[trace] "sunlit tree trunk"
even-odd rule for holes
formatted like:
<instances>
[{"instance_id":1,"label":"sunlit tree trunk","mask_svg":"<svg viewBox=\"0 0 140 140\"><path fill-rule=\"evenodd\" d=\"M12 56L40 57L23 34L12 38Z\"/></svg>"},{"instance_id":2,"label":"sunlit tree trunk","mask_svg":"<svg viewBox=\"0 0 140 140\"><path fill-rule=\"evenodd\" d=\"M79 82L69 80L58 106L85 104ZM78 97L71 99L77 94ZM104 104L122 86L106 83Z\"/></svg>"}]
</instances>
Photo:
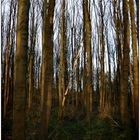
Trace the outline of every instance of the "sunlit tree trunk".
<instances>
[{"instance_id":1,"label":"sunlit tree trunk","mask_svg":"<svg viewBox=\"0 0 140 140\"><path fill-rule=\"evenodd\" d=\"M28 68L27 59L28 41L28 28L29 10L30 4L29 0L19 0L18 3L18 7L17 24L16 43L16 49L15 62L15 66L14 73L15 71L14 78L14 99L13 104L14 102L13 109L13 140L25 140L25 111L26 105L27 87L27 66Z\"/></svg>"},{"instance_id":2,"label":"sunlit tree trunk","mask_svg":"<svg viewBox=\"0 0 140 140\"><path fill-rule=\"evenodd\" d=\"M45 0L44 2L43 13L44 13L43 18L43 40L42 44L43 48L42 53L42 75L41 90L41 94L43 97L43 101L42 106L43 104L41 115L41 127L42 125L41 134L41 140L45 140L48 139L48 135L47 130L48 132L48 126L50 118L52 102L52 93L53 75L53 38L52 40L53 32L53 18L54 12L55 0L51 0L49 1Z\"/></svg>"},{"instance_id":3,"label":"sunlit tree trunk","mask_svg":"<svg viewBox=\"0 0 140 140\"><path fill-rule=\"evenodd\" d=\"M135 116L134 103L134 88L133 79L134 81L133 77L132 64L130 62L130 85L131 93L131 97L132 111L132 117L135 121Z\"/></svg>"},{"instance_id":4,"label":"sunlit tree trunk","mask_svg":"<svg viewBox=\"0 0 140 140\"><path fill-rule=\"evenodd\" d=\"M62 106L62 100L65 90L65 76L64 78L65 72L65 56L64 52L65 46L65 0L63 0L62 7L62 18L61 29L61 33L60 48L60 59L59 74L59 110L58 112L59 120L62 116L62 111L63 113Z\"/></svg>"},{"instance_id":5,"label":"sunlit tree trunk","mask_svg":"<svg viewBox=\"0 0 140 140\"><path fill-rule=\"evenodd\" d=\"M136 16L137 16L137 39L138 39L138 44L139 44L139 0L135 0L136 3L136 13L137 15ZM138 45L139 48L139 45ZM133 2L131 1L131 2ZM133 6L135 6L133 5ZM132 4L132 3L131 4ZM133 18L134 18L134 17Z\"/></svg>"},{"instance_id":6,"label":"sunlit tree trunk","mask_svg":"<svg viewBox=\"0 0 140 140\"><path fill-rule=\"evenodd\" d=\"M86 49L87 53L87 68L88 66L87 71L87 84L86 99L86 107L87 121L91 120L90 119L90 113L92 110L92 106L90 105L92 105L91 101L92 103L92 99L90 99L90 97L92 98L92 81L91 77L92 79L91 73L92 75L91 69L92 71L91 60L91 26L90 15L88 11L88 2L85 0L84 1L83 6L85 14L84 12L84 45ZM84 68L85 70L85 67Z\"/></svg>"}]
</instances>

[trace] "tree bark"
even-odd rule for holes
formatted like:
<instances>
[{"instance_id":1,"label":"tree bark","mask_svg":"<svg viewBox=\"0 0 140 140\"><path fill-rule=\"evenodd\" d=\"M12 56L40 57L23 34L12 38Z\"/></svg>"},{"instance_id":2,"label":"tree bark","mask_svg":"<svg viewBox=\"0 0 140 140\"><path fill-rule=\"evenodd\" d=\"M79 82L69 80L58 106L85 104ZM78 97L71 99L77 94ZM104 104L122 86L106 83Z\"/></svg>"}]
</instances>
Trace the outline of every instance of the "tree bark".
<instances>
[{"instance_id":1,"label":"tree bark","mask_svg":"<svg viewBox=\"0 0 140 140\"><path fill-rule=\"evenodd\" d=\"M9 95L10 91L9 93L10 87L10 51L11 47L10 43L11 41L10 34L11 30L12 14L12 9L13 3L11 0L10 5L10 10L8 23L7 27L6 44L5 60L5 68L4 83L4 112L3 116L4 115L3 117L5 118L7 110L8 103L9 97Z\"/></svg>"},{"instance_id":2,"label":"tree bark","mask_svg":"<svg viewBox=\"0 0 140 140\"><path fill-rule=\"evenodd\" d=\"M35 29L34 22L35 18L34 17L35 15L34 10L34 6L31 7L33 7L32 11L32 15L31 22L32 23L31 26L31 31L30 42L30 46L29 61L29 93L28 97L29 95L28 100L28 108L30 109L32 105L32 101L34 90L34 67L35 55L34 57L35 53L35 49L34 51L35 45L35 40L36 42L35 35Z\"/></svg>"},{"instance_id":3,"label":"tree bark","mask_svg":"<svg viewBox=\"0 0 140 140\"><path fill-rule=\"evenodd\" d=\"M62 117L62 113L63 111L62 108L63 110L62 105L62 99L64 95L65 89L65 76L64 78L65 72L65 53L64 55L65 47L65 0L63 0L62 7L62 18L61 29L61 33L60 48L60 59L59 74L59 111L58 116L60 120Z\"/></svg>"},{"instance_id":4,"label":"tree bark","mask_svg":"<svg viewBox=\"0 0 140 140\"><path fill-rule=\"evenodd\" d=\"M52 38L53 32L53 18L54 12L55 0L49 0L48 4L47 1L47 0L44 1L43 14L43 40L42 44L43 48L42 55L42 75L41 90L41 94L43 97L42 104L41 121L41 127L42 125L41 134L41 140L45 140L48 139L48 126L50 118L52 102L52 93L53 75L53 42Z\"/></svg>"},{"instance_id":5,"label":"tree bark","mask_svg":"<svg viewBox=\"0 0 140 140\"><path fill-rule=\"evenodd\" d=\"M100 47L101 53L101 61L100 59L101 66L101 68L100 77L101 75L100 80L100 108L101 114L103 112L105 103L105 85L104 70L104 52L105 48L104 44L105 46L104 41L104 25L103 16L103 12L102 1L100 0L99 3L100 10L101 14L101 23L100 27L101 25L100 37L101 35L100 40L100 45L101 49Z\"/></svg>"},{"instance_id":6,"label":"tree bark","mask_svg":"<svg viewBox=\"0 0 140 140\"><path fill-rule=\"evenodd\" d=\"M128 4L127 0L124 0L123 3L123 18L124 30L123 34L124 32L124 41L123 56L122 74L121 76L124 76L122 77L121 90L121 97L120 102L121 104L120 103L121 110L120 108L121 112L121 119L123 124L127 124L128 120L128 85L129 69L129 65L130 61L129 54L130 50L129 49L129 43L130 35L129 26L128 11Z\"/></svg>"},{"instance_id":7,"label":"tree bark","mask_svg":"<svg viewBox=\"0 0 140 140\"><path fill-rule=\"evenodd\" d=\"M16 47L15 64L15 68L14 73L15 71L14 80L14 99L13 104L14 102L13 109L13 140L25 140L25 132L26 128L25 127L25 111L26 105L27 87L27 66L28 66L27 62L27 58L28 40L28 28L29 10L30 4L29 0L19 0L18 3L18 7L17 24L16 43Z\"/></svg>"},{"instance_id":8,"label":"tree bark","mask_svg":"<svg viewBox=\"0 0 140 140\"><path fill-rule=\"evenodd\" d=\"M92 71L91 60L91 26L90 15L88 11L88 1L84 0L83 2L85 3L83 3L84 13L85 11L84 16L84 45L86 49L87 53L87 68L88 66L87 71L87 85L86 100L86 107L87 121L91 120L90 119L90 114L92 111L92 81L91 77L92 79L91 73L92 75L91 69ZM85 66L84 69L86 69Z\"/></svg>"},{"instance_id":9,"label":"tree bark","mask_svg":"<svg viewBox=\"0 0 140 140\"><path fill-rule=\"evenodd\" d=\"M139 92L139 84L138 86L139 82L139 80L138 76L139 78L138 69L139 69L138 66L138 61L137 46L137 36L136 32L135 17L134 8L134 4L133 0L129 0L130 12L131 21L131 25L132 41L132 46L133 58L134 74L134 99L135 115L135 119L136 125L138 125L138 121L139 117L138 118L139 114L138 112L139 108L139 94L138 96Z\"/></svg>"}]
</instances>

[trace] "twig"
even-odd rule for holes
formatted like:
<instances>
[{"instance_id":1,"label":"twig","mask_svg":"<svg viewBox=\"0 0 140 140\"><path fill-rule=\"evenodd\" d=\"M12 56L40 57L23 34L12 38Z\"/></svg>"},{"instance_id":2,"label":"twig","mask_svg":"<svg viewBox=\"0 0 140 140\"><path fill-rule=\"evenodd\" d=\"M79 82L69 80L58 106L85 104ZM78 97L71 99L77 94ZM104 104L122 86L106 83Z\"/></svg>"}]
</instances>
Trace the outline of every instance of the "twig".
<instances>
[{"instance_id":1,"label":"twig","mask_svg":"<svg viewBox=\"0 0 140 140\"><path fill-rule=\"evenodd\" d=\"M82 45L79 49L74 62L73 65L72 76L75 70L76 64L77 66L77 61L79 57L81 48L82 48ZM62 103L62 107L64 107L65 103L66 97L67 96L70 84L70 79L67 87L67 88L63 97Z\"/></svg>"},{"instance_id":2,"label":"twig","mask_svg":"<svg viewBox=\"0 0 140 140\"><path fill-rule=\"evenodd\" d=\"M119 127L121 128L122 127L118 124L119 123L115 121L111 116L107 115L107 117L113 121L114 123L115 124Z\"/></svg>"},{"instance_id":3,"label":"twig","mask_svg":"<svg viewBox=\"0 0 140 140\"><path fill-rule=\"evenodd\" d=\"M60 126L60 122L59 120L56 126L52 132L48 137L48 139L50 139L59 127Z\"/></svg>"}]
</instances>

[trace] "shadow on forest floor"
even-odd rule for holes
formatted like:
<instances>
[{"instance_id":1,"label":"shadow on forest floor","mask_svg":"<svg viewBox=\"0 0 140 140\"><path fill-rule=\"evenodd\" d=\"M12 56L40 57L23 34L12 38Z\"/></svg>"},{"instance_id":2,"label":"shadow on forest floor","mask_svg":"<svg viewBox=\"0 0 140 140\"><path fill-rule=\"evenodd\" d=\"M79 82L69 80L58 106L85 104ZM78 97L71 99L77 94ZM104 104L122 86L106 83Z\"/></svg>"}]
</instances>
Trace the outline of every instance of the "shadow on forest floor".
<instances>
[{"instance_id":1,"label":"shadow on forest floor","mask_svg":"<svg viewBox=\"0 0 140 140\"><path fill-rule=\"evenodd\" d=\"M66 117L64 117L62 121L58 123L57 119L57 114L55 110L54 110L51 116L51 118L48 131L49 139L50 140L137 140L134 129L133 129L131 125L127 127L129 129L126 131L122 129L122 128L115 125L112 120L108 118L100 119L97 114L93 114L90 124L87 124L86 120L85 122L85 116L83 115L75 114L76 117L70 117L72 118ZM11 140L12 121L11 120L7 120L7 122L2 129L2 136L3 134L2 140ZM39 140L39 138L30 136L26 139L31 140Z\"/></svg>"},{"instance_id":2,"label":"shadow on forest floor","mask_svg":"<svg viewBox=\"0 0 140 140\"><path fill-rule=\"evenodd\" d=\"M84 118L86 117L85 116L81 117L74 117L70 119L69 118L65 118L61 121L59 126L56 129L56 125L57 121L53 121L56 120L52 118L49 128L49 140L137 140L135 133L131 125L129 126L128 127L127 131L122 129L122 128L115 125L112 120L108 118L100 119L96 112L95 116L93 116L89 124L88 125Z\"/></svg>"}]
</instances>

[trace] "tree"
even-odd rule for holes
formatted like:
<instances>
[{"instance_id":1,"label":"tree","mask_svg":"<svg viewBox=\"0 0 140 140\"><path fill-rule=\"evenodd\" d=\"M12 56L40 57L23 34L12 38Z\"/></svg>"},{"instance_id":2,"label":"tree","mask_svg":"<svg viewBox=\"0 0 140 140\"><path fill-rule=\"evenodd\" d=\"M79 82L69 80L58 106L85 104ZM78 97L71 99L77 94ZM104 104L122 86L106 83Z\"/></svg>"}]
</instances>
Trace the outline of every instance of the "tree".
<instances>
[{"instance_id":1,"label":"tree","mask_svg":"<svg viewBox=\"0 0 140 140\"><path fill-rule=\"evenodd\" d=\"M138 85L139 81L138 76L139 78L138 69L138 62L137 47L137 40L136 29L135 20L134 16L135 18L134 7L134 2L135 1L131 0L129 2L130 12L131 22L131 26L132 42L132 46L133 58L134 74L134 95L133 93L134 97L134 103L135 109L134 107L135 111L135 115L134 113L136 125L138 125L138 110L139 106L138 108L139 101L138 96L139 98L138 92L139 94L139 89Z\"/></svg>"},{"instance_id":2,"label":"tree","mask_svg":"<svg viewBox=\"0 0 140 140\"><path fill-rule=\"evenodd\" d=\"M92 75L91 70L92 70L91 61L91 26L90 15L88 11L88 2L86 0L82 1L85 3L83 3L84 13L85 11L84 16L84 47L86 48L87 56L87 68L88 66L87 71L87 84L86 99L86 105L87 121L91 120L90 119L90 113L92 110L92 102L91 104L92 100L92 78L91 73ZM85 66L84 69L86 69Z\"/></svg>"},{"instance_id":3,"label":"tree","mask_svg":"<svg viewBox=\"0 0 140 140\"><path fill-rule=\"evenodd\" d=\"M10 7L9 18L7 28L6 43L5 59L5 68L4 83L4 111L3 115L4 115L3 117L5 118L7 110L8 103L9 97L10 87L9 89L10 85L10 51L11 47L10 42L11 41L10 34L11 29L12 15L12 9L13 3L14 2L10 1Z\"/></svg>"},{"instance_id":4,"label":"tree","mask_svg":"<svg viewBox=\"0 0 140 140\"><path fill-rule=\"evenodd\" d=\"M65 76L64 78L65 72L65 53L64 55L65 47L65 0L63 0L62 7L62 19L61 28L61 32L60 47L60 58L59 73L59 115L58 113L59 119L62 117L62 110L63 112L62 107L62 99L64 95L65 91Z\"/></svg>"},{"instance_id":5,"label":"tree","mask_svg":"<svg viewBox=\"0 0 140 140\"><path fill-rule=\"evenodd\" d=\"M25 113L26 104L27 88L27 59L28 41L28 28L29 10L30 4L29 0L19 0L18 3L18 9L17 20L17 24L16 43L16 48L15 63L15 67L14 72L15 70L14 81L14 89L13 114L13 139L16 140L25 140Z\"/></svg>"},{"instance_id":6,"label":"tree","mask_svg":"<svg viewBox=\"0 0 140 140\"><path fill-rule=\"evenodd\" d=\"M101 0L99 2L99 4L101 17L99 18L101 18L100 21L101 19L100 24L100 48L101 52L100 61L101 68L100 75L100 109L101 113L103 112L105 104L105 85L104 70L104 54L105 50L104 35L104 21L103 17L104 17L103 9L103 5Z\"/></svg>"},{"instance_id":7,"label":"tree","mask_svg":"<svg viewBox=\"0 0 140 140\"><path fill-rule=\"evenodd\" d=\"M108 76L109 78L108 79L109 80L109 95L108 95L108 101L107 100L109 108L111 107L111 98L112 98L112 81L111 81L111 58L110 59L111 55L110 55L110 44L109 45L108 30L107 27L105 27L105 33L106 33L106 42L107 42L107 53L108 53L108 69L109 69L109 76ZM107 26L107 25L106 25Z\"/></svg>"},{"instance_id":8,"label":"tree","mask_svg":"<svg viewBox=\"0 0 140 140\"><path fill-rule=\"evenodd\" d=\"M36 31L35 31L36 29L34 21L35 23L35 9L34 0L31 2L33 3L31 9L31 22L30 37L30 43L29 58L29 88L28 103L28 108L30 109L32 105L32 101L34 90L34 82L35 84L34 79L35 79L34 76L34 68L35 56L35 52L36 36Z\"/></svg>"},{"instance_id":9,"label":"tree","mask_svg":"<svg viewBox=\"0 0 140 140\"><path fill-rule=\"evenodd\" d=\"M50 0L49 2L46 0L45 0L43 6L43 35L42 48L43 46L42 55L42 72L41 79L42 77L41 88L41 94L43 97L43 101L42 106L43 104L41 115L41 138L42 140L46 140L48 136L47 132L48 128L49 121L51 112L52 98L52 93L53 75L53 42L52 38L53 32L53 18L54 12L55 0Z\"/></svg>"},{"instance_id":10,"label":"tree","mask_svg":"<svg viewBox=\"0 0 140 140\"><path fill-rule=\"evenodd\" d=\"M130 51L129 44L130 35L129 26L128 9L128 4L127 0L124 0L123 3L123 22L124 28L123 32L124 36L123 53L123 60L122 71L122 75L120 75L124 77L122 77L121 90L120 103L121 119L123 124L126 124L128 121L128 91L129 93L128 89L128 85L129 71L129 65L130 61L129 54Z\"/></svg>"},{"instance_id":11,"label":"tree","mask_svg":"<svg viewBox=\"0 0 140 140\"><path fill-rule=\"evenodd\" d=\"M137 18L137 33L138 43L139 45L139 0L135 0L136 4L136 8ZM132 4L132 3L131 2L131 4Z\"/></svg>"},{"instance_id":12,"label":"tree","mask_svg":"<svg viewBox=\"0 0 140 140\"><path fill-rule=\"evenodd\" d=\"M117 84L116 88L118 93L122 92L121 91L121 85L122 75L121 77L122 72L121 74L122 68L122 46L124 45L120 45L124 43L121 43L123 39L122 37L121 39L121 37L123 33L120 31L122 30L121 23L122 21L121 20L120 5L119 0L117 5L117 2L113 1L113 19L115 28L116 40L116 48L117 64L117 69L116 84ZM114 96L115 98L115 95Z\"/></svg>"},{"instance_id":13,"label":"tree","mask_svg":"<svg viewBox=\"0 0 140 140\"><path fill-rule=\"evenodd\" d=\"M138 58L138 19L138 0L73 0L69 1L63 0L2 0L2 41L1 45L2 53L2 118L2 139L8 139L12 136L14 140L37 139L45 140L48 139L75 139L78 135L78 139L87 138L92 139L98 137L98 134L93 133L96 124L101 124L105 131L110 127L122 129L122 131L117 131L116 139L119 139L121 135L125 139L132 139L129 137L138 135L138 84L138 68L139 61ZM85 132L80 135L74 134L73 130L77 131L77 126ZM113 129L113 134L106 137L113 140L117 129ZM99 139L105 139L103 134L102 132ZM65 134L61 133L65 128Z\"/></svg>"}]
</instances>

